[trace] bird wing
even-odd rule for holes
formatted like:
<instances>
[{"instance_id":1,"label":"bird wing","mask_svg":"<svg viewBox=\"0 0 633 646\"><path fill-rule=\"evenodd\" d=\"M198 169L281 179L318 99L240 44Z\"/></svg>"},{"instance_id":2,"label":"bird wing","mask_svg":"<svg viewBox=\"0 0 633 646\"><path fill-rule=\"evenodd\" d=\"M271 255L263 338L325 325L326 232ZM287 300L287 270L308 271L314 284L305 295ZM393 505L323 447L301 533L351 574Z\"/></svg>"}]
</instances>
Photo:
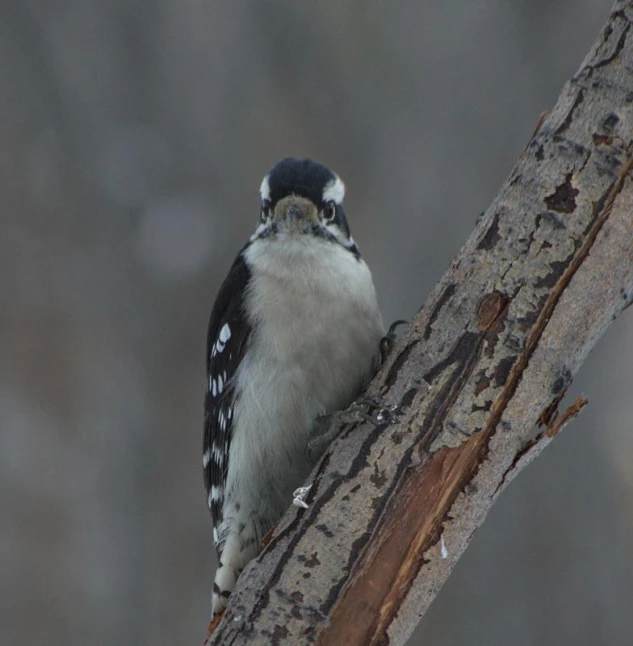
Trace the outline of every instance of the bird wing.
<instances>
[{"instance_id":1,"label":"bird wing","mask_svg":"<svg viewBox=\"0 0 633 646\"><path fill-rule=\"evenodd\" d=\"M244 356L251 331L251 326L245 315L243 304L250 275L248 268L241 253L236 259L220 289L210 316L207 340L207 391L205 399L203 449L203 468L205 485L214 527L214 539L219 556L222 551L221 538L219 530L222 520L230 447L233 429L233 410L235 399L235 375Z\"/></svg>"}]
</instances>

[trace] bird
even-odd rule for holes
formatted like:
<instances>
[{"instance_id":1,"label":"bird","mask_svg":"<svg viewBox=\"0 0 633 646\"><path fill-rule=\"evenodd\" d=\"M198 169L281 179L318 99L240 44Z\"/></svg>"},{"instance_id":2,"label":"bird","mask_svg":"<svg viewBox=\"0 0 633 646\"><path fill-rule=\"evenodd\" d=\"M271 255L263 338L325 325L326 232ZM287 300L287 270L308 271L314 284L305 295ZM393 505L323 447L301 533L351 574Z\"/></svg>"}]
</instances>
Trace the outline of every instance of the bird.
<instances>
[{"instance_id":1,"label":"bird","mask_svg":"<svg viewBox=\"0 0 633 646\"><path fill-rule=\"evenodd\" d=\"M343 204L346 185L332 170L316 161L289 157L281 160L265 175L260 187L260 211L256 230L238 254L218 292L209 320L207 339L207 384L204 409L203 472L218 564L213 585L212 616L222 612L243 568L259 554L262 539L277 523L295 495L295 503L306 506L302 499L307 489L299 489L329 443L323 420L352 404L376 372L381 360L380 344L385 332L371 273L351 235Z\"/></svg>"}]
</instances>

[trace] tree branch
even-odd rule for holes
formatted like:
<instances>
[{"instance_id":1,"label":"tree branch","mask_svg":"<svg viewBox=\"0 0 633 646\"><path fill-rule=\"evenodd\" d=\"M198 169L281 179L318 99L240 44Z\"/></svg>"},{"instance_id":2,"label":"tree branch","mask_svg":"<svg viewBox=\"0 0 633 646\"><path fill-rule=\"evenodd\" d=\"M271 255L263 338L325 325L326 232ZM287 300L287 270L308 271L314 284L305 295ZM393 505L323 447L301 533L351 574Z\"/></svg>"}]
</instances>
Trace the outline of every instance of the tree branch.
<instances>
[{"instance_id":1,"label":"tree branch","mask_svg":"<svg viewBox=\"0 0 633 646\"><path fill-rule=\"evenodd\" d=\"M392 413L378 428L366 423L344 430L312 474L313 494L308 510L291 510L285 515L264 553L243 572L221 624L209 638L209 644L403 644L436 595L501 490L587 403L582 397L560 415L556 410L585 357L616 316L633 301L633 34L633 1L619 1L580 70L565 86L554 109L543 118L504 186L368 390L368 395L379 398ZM538 421L546 429L533 436Z\"/></svg>"}]
</instances>

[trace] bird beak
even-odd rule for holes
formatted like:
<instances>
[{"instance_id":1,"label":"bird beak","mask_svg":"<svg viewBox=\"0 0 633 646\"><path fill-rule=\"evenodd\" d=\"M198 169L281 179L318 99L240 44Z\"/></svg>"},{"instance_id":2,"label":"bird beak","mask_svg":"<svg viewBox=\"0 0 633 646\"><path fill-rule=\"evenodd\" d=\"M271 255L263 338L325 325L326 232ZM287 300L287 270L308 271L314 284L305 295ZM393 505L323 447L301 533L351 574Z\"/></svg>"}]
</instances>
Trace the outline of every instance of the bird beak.
<instances>
[{"instance_id":1,"label":"bird beak","mask_svg":"<svg viewBox=\"0 0 633 646\"><path fill-rule=\"evenodd\" d=\"M304 210L299 206L297 204L291 203L286 208L284 212L284 220L289 224L297 223L301 221L305 216Z\"/></svg>"},{"instance_id":2,"label":"bird beak","mask_svg":"<svg viewBox=\"0 0 633 646\"><path fill-rule=\"evenodd\" d=\"M318 220L318 211L316 206L308 199L301 196L292 195L284 198L277 203L274 210L273 221L289 232L293 232L306 233Z\"/></svg>"}]
</instances>

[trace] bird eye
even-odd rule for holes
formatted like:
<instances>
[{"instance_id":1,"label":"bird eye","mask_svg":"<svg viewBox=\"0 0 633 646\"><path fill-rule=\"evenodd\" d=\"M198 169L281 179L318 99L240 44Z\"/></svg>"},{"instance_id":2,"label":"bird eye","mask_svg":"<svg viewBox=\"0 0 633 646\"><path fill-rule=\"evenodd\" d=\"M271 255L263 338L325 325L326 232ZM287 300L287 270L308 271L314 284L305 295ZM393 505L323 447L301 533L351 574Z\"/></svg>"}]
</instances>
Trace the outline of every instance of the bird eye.
<instances>
[{"instance_id":1,"label":"bird eye","mask_svg":"<svg viewBox=\"0 0 633 646\"><path fill-rule=\"evenodd\" d=\"M335 217L336 213L336 204L332 201L328 201L325 205L323 211L323 215L324 219L328 221L332 221Z\"/></svg>"},{"instance_id":2,"label":"bird eye","mask_svg":"<svg viewBox=\"0 0 633 646\"><path fill-rule=\"evenodd\" d=\"M262 201L261 208L260 219L261 221L265 221L269 216L270 212L270 201L266 200Z\"/></svg>"}]
</instances>

